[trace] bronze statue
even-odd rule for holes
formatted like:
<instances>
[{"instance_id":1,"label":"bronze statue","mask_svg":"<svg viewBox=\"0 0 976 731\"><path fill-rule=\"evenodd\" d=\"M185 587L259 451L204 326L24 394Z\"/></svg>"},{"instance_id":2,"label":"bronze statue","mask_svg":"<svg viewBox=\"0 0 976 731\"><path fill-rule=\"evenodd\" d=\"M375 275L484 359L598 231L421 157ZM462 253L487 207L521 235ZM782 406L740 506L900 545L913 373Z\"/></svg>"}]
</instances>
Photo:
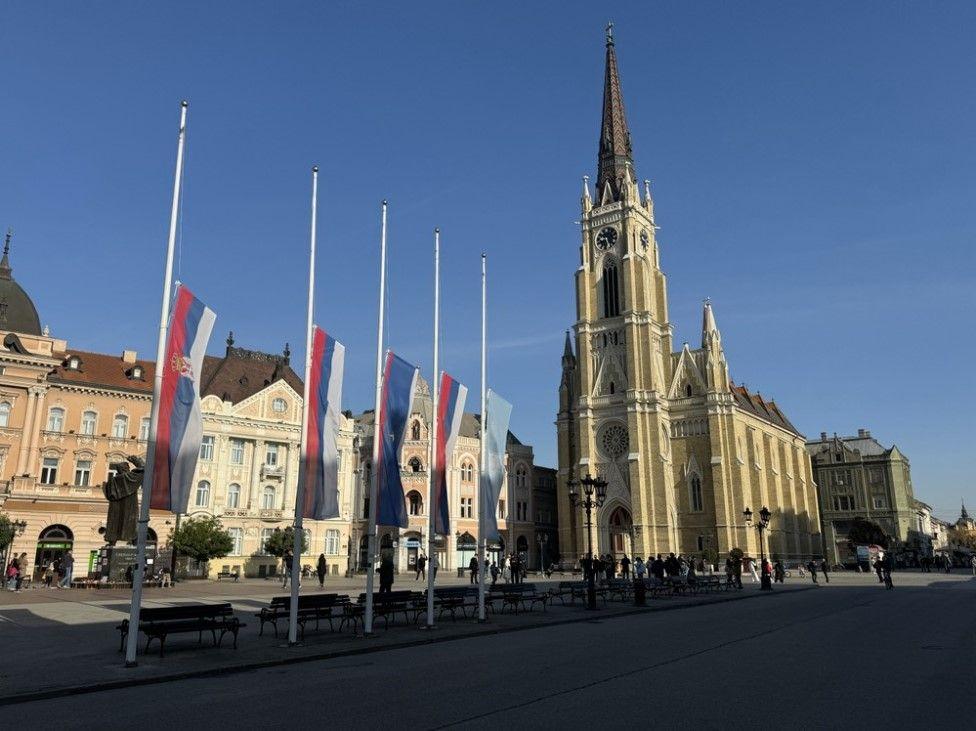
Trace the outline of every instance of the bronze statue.
<instances>
[{"instance_id":1,"label":"bronze statue","mask_svg":"<svg viewBox=\"0 0 976 731\"><path fill-rule=\"evenodd\" d=\"M102 486L104 494L109 503L105 534L106 543L113 546L119 541L132 544L136 541L139 506L138 501L144 474L144 460L137 456L131 455L126 457L127 462L110 463L110 469L116 472ZM130 469L129 462L136 468Z\"/></svg>"}]
</instances>

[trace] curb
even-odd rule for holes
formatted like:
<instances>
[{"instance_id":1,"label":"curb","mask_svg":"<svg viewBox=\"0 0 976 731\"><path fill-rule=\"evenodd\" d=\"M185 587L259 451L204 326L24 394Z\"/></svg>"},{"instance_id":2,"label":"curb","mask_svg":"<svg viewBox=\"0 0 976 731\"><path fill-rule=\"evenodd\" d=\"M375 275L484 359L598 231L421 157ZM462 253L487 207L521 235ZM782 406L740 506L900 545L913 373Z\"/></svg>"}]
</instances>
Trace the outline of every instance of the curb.
<instances>
[{"instance_id":1,"label":"curb","mask_svg":"<svg viewBox=\"0 0 976 731\"><path fill-rule=\"evenodd\" d=\"M512 627L494 627L451 636L420 638L408 641L322 652L295 657L288 657L158 675L150 677L136 678L26 692L0 697L0 707L43 700L102 692L191 679L216 677L275 667L371 654L420 646L452 642L494 635L588 622L598 619L602 621L656 612L672 611L744 600L764 596L781 596L812 590L813 586L789 590L785 592L738 594L711 600L697 600L691 603L676 605L662 605L652 608L635 608L610 615L589 615L550 621L543 621Z\"/></svg>"}]
</instances>

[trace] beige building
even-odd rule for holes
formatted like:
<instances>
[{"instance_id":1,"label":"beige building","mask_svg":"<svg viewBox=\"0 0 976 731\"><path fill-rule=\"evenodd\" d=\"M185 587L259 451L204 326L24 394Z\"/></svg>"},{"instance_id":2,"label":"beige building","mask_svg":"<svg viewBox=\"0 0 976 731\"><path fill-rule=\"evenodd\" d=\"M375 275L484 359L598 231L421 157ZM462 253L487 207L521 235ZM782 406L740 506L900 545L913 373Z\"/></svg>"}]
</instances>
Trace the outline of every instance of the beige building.
<instances>
[{"instance_id":1,"label":"beige building","mask_svg":"<svg viewBox=\"0 0 976 731\"><path fill-rule=\"evenodd\" d=\"M609 482L606 502L593 519L594 551L634 554L714 552L723 557L733 546L758 556L758 534L743 521L746 506L757 512L764 504L772 511L767 550L777 557L802 558L821 553L820 529L813 478L803 437L772 401L732 383L713 307L705 303L700 346L675 349L650 183L638 184L623 104L613 38L607 37L605 82L596 187L593 191L585 177L582 194L580 263L575 275L576 321L564 351L557 430L559 446L559 543L564 561L573 561L588 550L582 513L568 501L568 485L591 473Z\"/></svg>"}]
</instances>

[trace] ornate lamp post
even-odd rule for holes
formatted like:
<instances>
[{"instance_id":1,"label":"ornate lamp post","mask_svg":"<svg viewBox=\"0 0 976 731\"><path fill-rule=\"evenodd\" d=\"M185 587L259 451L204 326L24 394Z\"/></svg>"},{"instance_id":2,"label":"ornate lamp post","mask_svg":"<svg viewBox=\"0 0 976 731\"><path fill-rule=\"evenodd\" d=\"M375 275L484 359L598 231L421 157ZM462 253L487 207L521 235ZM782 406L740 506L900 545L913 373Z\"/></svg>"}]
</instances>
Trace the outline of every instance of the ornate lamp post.
<instances>
[{"instance_id":1,"label":"ornate lamp post","mask_svg":"<svg viewBox=\"0 0 976 731\"><path fill-rule=\"evenodd\" d=\"M591 518L592 509L601 507L605 501L607 486L607 482L590 476L589 472L585 477L580 480L583 490L583 494L577 493L577 485L573 480L569 484L571 505L582 507L586 514L586 525L588 541L588 553L590 565L588 573L587 600L587 609L596 610L596 596L595 577L593 569L592 523Z\"/></svg>"},{"instance_id":2,"label":"ornate lamp post","mask_svg":"<svg viewBox=\"0 0 976 731\"><path fill-rule=\"evenodd\" d=\"M754 525L759 533L761 558L763 564L767 561L764 548L764 533L768 528L771 514L767 507L763 506L759 512L759 521ZM772 585L770 577L763 569L761 564L761 590L772 590ZM753 527L753 513L747 506L743 514L746 520L747 526Z\"/></svg>"},{"instance_id":3,"label":"ornate lamp post","mask_svg":"<svg viewBox=\"0 0 976 731\"><path fill-rule=\"evenodd\" d=\"M537 533L536 539L539 546L539 552L540 572L544 572L544 548L548 541L548 534L544 532Z\"/></svg>"}]
</instances>

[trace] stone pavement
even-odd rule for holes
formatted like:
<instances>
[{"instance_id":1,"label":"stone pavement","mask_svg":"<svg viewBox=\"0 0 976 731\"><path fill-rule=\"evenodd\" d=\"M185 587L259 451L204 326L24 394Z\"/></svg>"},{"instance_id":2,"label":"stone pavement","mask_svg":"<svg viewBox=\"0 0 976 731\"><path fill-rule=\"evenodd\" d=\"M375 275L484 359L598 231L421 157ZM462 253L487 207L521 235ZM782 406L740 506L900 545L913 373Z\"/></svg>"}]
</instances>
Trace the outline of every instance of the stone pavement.
<instances>
[{"instance_id":1,"label":"stone pavement","mask_svg":"<svg viewBox=\"0 0 976 731\"><path fill-rule=\"evenodd\" d=\"M635 612L653 612L758 597L758 587L747 584L743 591L650 600L646 608L636 608L632 603L608 602L596 614L585 611L581 603L561 605L558 600L545 613L541 609L517 614L490 615L483 625L471 619L439 619L435 630L397 624L386 630L381 620L371 638L356 637L350 629L335 633L310 627L303 646L287 648L285 626L276 640L269 625L263 636L258 636L259 623L253 615L269 603L270 597L287 593L278 582L256 580L239 582L182 582L172 588L152 588L145 590L145 607L171 606L188 603L230 601L246 626L240 633L239 648L234 650L226 637L222 648L198 647L194 635L178 635L168 640L166 656L159 659L158 651L140 655L138 668L124 669L119 648L118 623L129 615L129 591L120 590L59 590L35 589L18 593L0 591L0 643L5 661L0 665L0 704L25 696L82 692L97 687L153 682L157 680L368 653L386 649L529 629L540 626L600 620ZM363 588L361 579L328 580L325 591L356 594ZM776 589L776 594L795 592L813 587L796 581ZM423 583L401 578L393 588L421 588ZM439 581L437 585L468 585L455 576ZM303 584L303 593L319 591L316 581ZM552 582L533 582L541 586L556 585L558 577Z\"/></svg>"}]
</instances>

